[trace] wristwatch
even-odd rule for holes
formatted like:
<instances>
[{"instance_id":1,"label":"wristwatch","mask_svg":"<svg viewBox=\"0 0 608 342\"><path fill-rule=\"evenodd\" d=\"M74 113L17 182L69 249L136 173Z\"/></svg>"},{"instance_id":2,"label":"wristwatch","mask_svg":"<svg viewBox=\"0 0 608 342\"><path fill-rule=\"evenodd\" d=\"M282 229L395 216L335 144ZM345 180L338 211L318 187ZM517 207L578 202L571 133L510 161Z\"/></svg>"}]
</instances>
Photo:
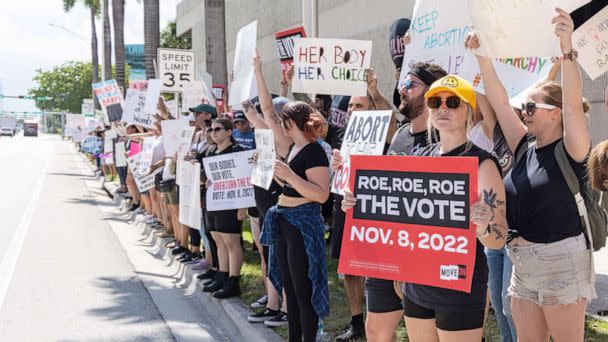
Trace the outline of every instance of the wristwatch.
<instances>
[{"instance_id":1,"label":"wristwatch","mask_svg":"<svg viewBox=\"0 0 608 342\"><path fill-rule=\"evenodd\" d=\"M576 50L572 49L571 50L569 53L564 53L562 57L562 60L566 60L575 61L578 57L578 53Z\"/></svg>"}]
</instances>

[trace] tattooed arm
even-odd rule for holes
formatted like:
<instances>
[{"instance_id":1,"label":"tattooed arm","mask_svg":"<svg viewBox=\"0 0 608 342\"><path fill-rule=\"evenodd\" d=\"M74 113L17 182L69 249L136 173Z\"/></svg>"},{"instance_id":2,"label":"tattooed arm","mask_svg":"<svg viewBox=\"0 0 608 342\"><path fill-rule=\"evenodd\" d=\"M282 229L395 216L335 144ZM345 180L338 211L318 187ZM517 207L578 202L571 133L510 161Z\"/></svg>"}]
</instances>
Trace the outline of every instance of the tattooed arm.
<instances>
[{"instance_id":1,"label":"tattooed arm","mask_svg":"<svg viewBox=\"0 0 608 342\"><path fill-rule=\"evenodd\" d=\"M478 189L480 201L474 204L471 209L471 221L476 225L477 231L477 237L484 246L493 249L499 249L504 246L507 234L506 210L504 185L502 179L495 163L490 160L485 160L479 167L478 175L479 173Z\"/></svg>"}]
</instances>

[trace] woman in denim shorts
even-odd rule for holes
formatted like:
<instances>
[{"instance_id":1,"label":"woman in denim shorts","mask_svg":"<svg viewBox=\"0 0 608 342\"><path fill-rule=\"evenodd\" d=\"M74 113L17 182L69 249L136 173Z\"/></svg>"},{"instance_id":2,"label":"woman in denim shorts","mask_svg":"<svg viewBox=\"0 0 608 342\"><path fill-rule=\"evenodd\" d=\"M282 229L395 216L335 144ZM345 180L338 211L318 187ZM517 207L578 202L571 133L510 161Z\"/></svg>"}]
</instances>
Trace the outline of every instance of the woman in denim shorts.
<instances>
[{"instance_id":1,"label":"woman in denim shorts","mask_svg":"<svg viewBox=\"0 0 608 342\"><path fill-rule=\"evenodd\" d=\"M596 296L593 281L592 254L585 236L575 201L559 168L555 155L556 148L564 148L569 162L581 184L587 181L586 163L591 143L582 104L582 83L572 42L573 22L569 14L558 8L554 17L555 33L559 38L562 53L561 72L562 85L556 82L542 82L532 89L522 107L523 124L509 103L508 96L495 71L490 58L477 56L487 96L496 113L509 145L516 158L512 169L505 178L505 187L507 200L507 217L509 228L508 251L514 265L510 286L508 291L519 341L547 341L551 335L554 341L583 341L585 311L587 303ZM479 47L477 36L472 32L467 39L467 47L474 49ZM528 133L536 137L536 144L529 144Z\"/></svg>"}]
</instances>

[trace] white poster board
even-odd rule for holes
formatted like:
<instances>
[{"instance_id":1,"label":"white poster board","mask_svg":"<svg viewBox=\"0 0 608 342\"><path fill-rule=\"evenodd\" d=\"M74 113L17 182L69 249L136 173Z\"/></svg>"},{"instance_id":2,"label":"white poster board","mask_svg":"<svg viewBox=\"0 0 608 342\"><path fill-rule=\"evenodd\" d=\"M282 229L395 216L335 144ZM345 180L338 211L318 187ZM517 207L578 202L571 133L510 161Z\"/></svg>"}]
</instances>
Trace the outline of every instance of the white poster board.
<instances>
[{"instance_id":1,"label":"white poster board","mask_svg":"<svg viewBox=\"0 0 608 342\"><path fill-rule=\"evenodd\" d=\"M201 217L202 213L200 199L200 163L195 163L183 162L181 172L182 180L180 185L179 198L179 222L193 228L200 229L201 225Z\"/></svg>"},{"instance_id":2,"label":"white poster board","mask_svg":"<svg viewBox=\"0 0 608 342\"><path fill-rule=\"evenodd\" d=\"M161 79L149 79L147 83L147 89L145 93L145 104L143 110L144 113L148 114L153 115L157 113L157 106L159 98L161 94Z\"/></svg>"},{"instance_id":3,"label":"white poster board","mask_svg":"<svg viewBox=\"0 0 608 342\"><path fill-rule=\"evenodd\" d=\"M213 94L202 80L196 80L196 81L185 83L182 89L182 108L188 108L195 107L199 105L204 102L216 107L216 102L215 98Z\"/></svg>"},{"instance_id":4,"label":"white poster board","mask_svg":"<svg viewBox=\"0 0 608 342\"><path fill-rule=\"evenodd\" d=\"M292 86L292 92L338 95L367 96L366 70L370 68L372 49L372 41L316 38L301 38L295 40L294 53L294 74Z\"/></svg>"},{"instance_id":5,"label":"white poster board","mask_svg":"<svg viewBox=\"0 0 608 342\"><path fill-rule=\"evenodd\" d=\"M142 151L136 155L140 155L140 159L138 162L138 167L137 172L144 175L150 172L150 168L152 163L153 151L153 146L156 139L155 137L145 137L142 146Z\"/></svg>"},{"instance_id":6,"label":"white poster board","mask_svg":"<svg viewBox=\"0 0 608 342\"><path fill-rule=\"evenodd\" d=\"M213 211L244 208L255 207L255 201L253 187L250 183L250 179L253 168L252 158L254 150L245 151L210 157L203 158L203 162L206 175L211 183L206 192L206 206L208 211Z\"/></svg>"},{"instance_id":7,"label":"white poster board","mask_svg":"<svg viewBox=\"0 0 608 342\"><path fill-rule=\"evenodd\" d=\"M236 40L232 79L229 90L229 106L239 106L244 101L253 98L257 92L257 87L252 86L255 84L254 72L252 62L255 53L257 38L257 20L241 28L238 33Z\"/></svg>"},{"instance_id":8,"label":"white poster board","mask_svg":"<svg viewBox=\"0 0 608 342\"><path fill-rule=\"evenodd\" d=\"M351 116L345 131L343 141L340 152L343 160L334 174L331 184L331 192L340 195L344 195L344 190L348 188L349 184L350 166L350 155L382 155L384 150L388 131L392 114L391 110L384 111L354 111Z\"/></svg>"},{"instance_id":9,"label":"white poster board","mask_svg":"<svg viewBox=\"0 0 608 342\"><path fill-rule=\"evenodd\" d=\"M65 127L64 136L69 137L74 137L84 130L86 123L86 116L79 114L66 114L66 120Z\"/></svg>"},{"instance_id":10,"label":"white poster board","mask_svg":"<svg viewBox=\"0 0 608 342\"><path fill-rule=\"evenodd\" d=\"M180 119L175 119L171 120L165 120L161 121L161 127L163 139L163 145L165 152L165 156L170 157L174 157L179 147L187 137L183 137L182 133L184 129L189 127L188 121ZM192 140L190 135L190 140L187 141L188 143Z\"/></svg>"},{"instance_id":11,"label":"white poster board","mask_svg":"<svg viewBox=\"0 0 608 342\"><path fill-rule=\"evenodd\" d=\"M127 165L126 147L125 143L121 141L122 142L117 142L115 145L115 152L114 152L116 167L126 167Z\"/></svg>"},{"instance_id":12,"label":"white poster board","mask_svg":"<svg viewBox=\"0 0 608 342\"><path fill-rule=\"evenodd\" d=\"M267 190L269 189L273 179L276 157L274 137L272 130L268 129L255 129L255 140L256 144L257 160L251 175L251 184L258 186Z\"/></svg>"},{"instance_id":13,"label":"white poster board","mask_svg":"<svg viewBox=\"0 0 608 342\"><path fill-rule=\"evenodd\" d=\"M157 52L157 60L158 76L161 81L161 92L177 92L181 91L183 83L192 81L195 77L195 66L194 62L195 52L192 50L186 50L159 48Z\"/></svg>"},{"instance_id":14,"label":"white poster board","mask_svg":"<svg viewBox=\"0 0 608 342\"><path fill-rule=\"evenodd\" d=\"M555 24L551 23L553 17L558 15L554 8L559 7L569 13L589 2L590 0L475 0L469 2L473 24L477 31L482 46L476 53L482 55L496 58L521 57L533 57L538 56L548 58L562 55L560 50L559 39L555 34ZM456 2L451 1L454 7L457 7Z\"/></svg>"},{"instance_id":15,"label":"white poster board","mask_svg":"<svg viewBox=\"0 0 608 342\"><path fill-rule=\"evenodd\" d=\"M608 70L608 5L577 29L573 34L573 40L574 48L579 52L578 61L587 74L592 80L596 79Z\"/></svg>"},{"instance_id":16,"label":"white poster board","mask_svg":"<svg viewBox=\"0 0 608 342\"><path fill-rule=\"evenodd\" d=\"M140 153L131 157L127 158L127 164L131 171L134 177L136 184L138 188L139 192L144 192L154 187L154 179L157 173L162 172L162 168L159 168L150 174L137 172L137 170L141 169L140 165L141 161L142 154Z\"/></svg>"},{"instance_id":17,"label":"white poster board","mask_svg":"<svg viewBox=\"0 0 608 342\"><path fill-rule=\"evenodd\" d=\"M471 82L477 92L485 93L479 68L475 55L464 48L464 43L467 33L471 31L472 21L469 11L470 9L469 0L462 0L458 3L436 0L416 0L410 28L411 43L406 46L398 85L399 89L403 87L407 75L413 64L420 61L438 64L449 74L456 74ZM530 57L522 58L513 58L509 57L499 60L494 60L493 63L497 73L510 97L515 96L533 84L546 77L553 65L549 58Z\"/></svg>"},{"instance_id":18,"label":"white poster board","mask_svg":"<svg viewBox=\"0 0 608 342\"><path fill-rule=\"evenodd\" d=\"M146 92L130 88L126 91L125 106L125 111L124 109L122 120L129 124L133 124L148 128L155 128L154 124L157 120L154 117L155 112L151 113L144 112L144 108L146 101Z\"/></svg>"}]
</instances>

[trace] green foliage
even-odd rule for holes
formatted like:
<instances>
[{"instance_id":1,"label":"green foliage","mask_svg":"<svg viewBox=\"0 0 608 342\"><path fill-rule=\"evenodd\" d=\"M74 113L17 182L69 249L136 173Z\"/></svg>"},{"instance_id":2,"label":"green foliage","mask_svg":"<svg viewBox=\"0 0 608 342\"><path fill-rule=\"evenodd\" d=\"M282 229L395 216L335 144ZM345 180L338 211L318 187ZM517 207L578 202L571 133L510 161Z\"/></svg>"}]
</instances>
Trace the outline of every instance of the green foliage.
<instances>
[{"instance_id":1,"label":"green foliage","mask_svg":"<svg viewBox=\"0 0 608 342\"><path fill-rule=\"evenodd\" d=\"M51 97L51 100L36 100L37 107L46 111L58 111L63 110L75 113L79 113L81 109L82 98L91 98L92 69L90 62L82 62L68 61L61 65L55 67L49 71L37 69L36 74L33 80L37 82L38 86L36 88L30 89L29 94L35 98L46 97Z\"/></svg>"},{"instance_id":2,"label":"green foliage","mask_svg":"<svg viewBox=\"0 0 608 342\"><path fill-rule=\"evenodd\" d=\"M98 15L100 14L100 1L98 0L83 0L79 2L81 2L88 8L93 8L97 16ZM77 1L78 0L63 0L63 8L65 13L70 12L75 5Z\"/></svg>"},{"instance_id":3,"label":"green foliage","mask_svg":"<svg viewBox=\"0 0 608 342\"><path fill-rule=\"evenodd\" d=\"M176 22L174 21L169 23L166 28L162 30L160 34L160 47L164 48L183 49L192 49L191 39L184 37L176 37Z\"/></svg>"}]
</instances>

